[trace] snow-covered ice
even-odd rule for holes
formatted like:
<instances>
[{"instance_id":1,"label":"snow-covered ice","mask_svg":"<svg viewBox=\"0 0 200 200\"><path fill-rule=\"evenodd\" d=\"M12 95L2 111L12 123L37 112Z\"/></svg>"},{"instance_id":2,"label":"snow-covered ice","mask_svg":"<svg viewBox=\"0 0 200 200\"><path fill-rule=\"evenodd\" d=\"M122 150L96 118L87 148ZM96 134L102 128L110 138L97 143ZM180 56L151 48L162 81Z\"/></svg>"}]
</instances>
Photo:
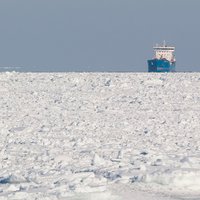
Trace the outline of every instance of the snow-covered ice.
<instances>
[{"instance_id":1,"label":"snow-covered ice","mask_svg":"<svg viewBox=\"0 0 200 200\"><path fill-rule=\"evenodd\" d=\"M40 199L99 200L120 200L124 199L131 200L153 200L200 199L200 73L173 73L160 74L138 73L26 73L8 72L0 74L0 132L1 136L0 145L0 199Z\"/></svg>"}]
</instances>

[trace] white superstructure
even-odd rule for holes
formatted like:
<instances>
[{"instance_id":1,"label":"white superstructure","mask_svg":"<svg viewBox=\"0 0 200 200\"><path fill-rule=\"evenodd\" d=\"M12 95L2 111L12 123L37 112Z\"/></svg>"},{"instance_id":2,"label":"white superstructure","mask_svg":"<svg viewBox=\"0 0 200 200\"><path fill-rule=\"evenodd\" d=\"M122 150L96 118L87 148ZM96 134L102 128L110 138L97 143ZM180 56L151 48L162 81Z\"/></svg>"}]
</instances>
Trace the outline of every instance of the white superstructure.
<instances>
[{"instance_id":1,"label":"white superstructure","mask_svg":"<svg viewBox=\"0 0 200 200\"><path fill-rule=\"evenodd\" d=\"M154 47L153 48L155 52L155 58L158 59L166 59L171 62L175 62L175 57L174 55L175 47L169 46L166 45L165 41L164 41L162 46L157 45Z\"/></svg>"}]
</instances>

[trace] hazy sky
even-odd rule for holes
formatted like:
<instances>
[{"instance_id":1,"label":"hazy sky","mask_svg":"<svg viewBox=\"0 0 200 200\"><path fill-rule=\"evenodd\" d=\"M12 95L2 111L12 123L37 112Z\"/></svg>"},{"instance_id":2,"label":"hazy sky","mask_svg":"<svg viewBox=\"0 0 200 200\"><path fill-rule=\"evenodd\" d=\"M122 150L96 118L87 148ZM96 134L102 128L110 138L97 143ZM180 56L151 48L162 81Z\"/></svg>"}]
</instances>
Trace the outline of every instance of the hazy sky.
<instances>
[{"instance_id":1,"label":"hazy sky","mask_svg":"<svg viewBox=\"0 0 200 200\"><path fill-rule=\"evenodd\" d=\"M153 53L152 46L165 40L176 47L177 71L200 71L200 0L0 0L0 67L7 66L23 66L30 69L58 71L62 70L73 71L89 71L147 71L147 67L146 60L153 57Z\"/></svg>"}]
</instances>

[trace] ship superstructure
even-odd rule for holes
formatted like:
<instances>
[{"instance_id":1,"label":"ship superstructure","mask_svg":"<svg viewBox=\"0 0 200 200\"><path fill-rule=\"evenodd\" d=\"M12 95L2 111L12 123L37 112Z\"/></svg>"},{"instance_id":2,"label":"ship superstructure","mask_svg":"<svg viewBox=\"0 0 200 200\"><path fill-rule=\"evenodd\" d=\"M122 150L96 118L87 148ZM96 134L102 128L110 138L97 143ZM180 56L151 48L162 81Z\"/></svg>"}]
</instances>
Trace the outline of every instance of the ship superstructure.
<instances>
[{"instance_id":1,"label":"ship superstructure","mask_svg":"<svg viewBox=\"0 0 200 200\"><path fill-rule=\"evenodd\" d=\"M153 48L155 52L155 57L153 59L149 60L148 61L148 72L175 72L175 68L176 62L174 54L175 48L176 47L171 46L167 46L165 42L166 41L164 41L162 46L157 45L154 47Z\"/></svg>"}]
</instances>

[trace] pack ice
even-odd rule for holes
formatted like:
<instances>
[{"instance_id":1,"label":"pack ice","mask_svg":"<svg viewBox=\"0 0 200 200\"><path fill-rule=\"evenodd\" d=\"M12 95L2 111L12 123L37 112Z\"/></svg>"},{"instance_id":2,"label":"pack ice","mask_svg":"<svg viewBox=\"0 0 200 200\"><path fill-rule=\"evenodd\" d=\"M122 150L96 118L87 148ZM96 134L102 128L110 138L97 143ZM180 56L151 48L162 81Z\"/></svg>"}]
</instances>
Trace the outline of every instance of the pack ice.
<instances>
[{"instance_id":1,"label":"pack ice","mask_svg":"<svg viewBox=\"0 0 200 200\"><path fill-rule=\"evenodd\" d=\"M9 72L0 74L0 132L1 136L0 143L0 199L40 199L99 200L120 200L124 199L145 200L200 199L200 74L196 73L155 74L141 73L24 73Z\"/></svg>"}]
</instances>

